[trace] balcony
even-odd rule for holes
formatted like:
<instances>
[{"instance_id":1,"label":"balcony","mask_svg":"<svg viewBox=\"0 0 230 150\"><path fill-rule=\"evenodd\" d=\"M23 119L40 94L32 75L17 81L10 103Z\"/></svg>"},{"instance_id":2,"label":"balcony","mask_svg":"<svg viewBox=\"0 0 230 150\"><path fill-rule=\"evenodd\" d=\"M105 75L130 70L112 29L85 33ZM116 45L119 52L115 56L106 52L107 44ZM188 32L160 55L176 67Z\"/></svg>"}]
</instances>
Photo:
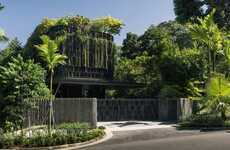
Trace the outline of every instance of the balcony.
<instances>
[{"instance_id":1,"label":"balcony","mask_svg":"<svg viewBox=\"0 0 230 150\"><path fill-rule=\"evenodd\" d=\"M84 78L97 79L101 79L112 80L113 78L113 71L108 69L96 68L82 67L78 67L70 65L67 65L60 67L56 73L55 78L59 80L65 80L79 78Z\"/></svg>"}]
</instances>

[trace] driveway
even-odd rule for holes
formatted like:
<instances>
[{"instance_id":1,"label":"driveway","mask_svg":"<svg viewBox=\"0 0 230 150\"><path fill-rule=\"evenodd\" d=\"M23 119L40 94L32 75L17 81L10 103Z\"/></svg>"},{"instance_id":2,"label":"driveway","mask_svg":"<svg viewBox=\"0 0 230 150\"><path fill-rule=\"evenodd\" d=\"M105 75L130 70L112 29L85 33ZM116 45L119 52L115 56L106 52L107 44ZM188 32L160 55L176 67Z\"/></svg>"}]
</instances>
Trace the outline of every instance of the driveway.
<instances>
[{"instance_id":1,"label":"driveway","mask_svg":"<svg viewBox=\"0 0 230 150\"><path fill-rule=\"evenodd\" d=\"M83 150L229 150L230 148L230 144L229 140L230 138L230 134L225 132L214 132L210 133L204 134L182 135L178 136L179 135L155 139L138 139L134 139L121 142L117 141L113 139L104 143L90 147L82 149Z\"/></svg>"},{"instance_id":2,"label":"driveway","mask_svg":"<svg viewBox=\"0 0 230 150\"><path fill-rule=\"evenodd\" d=\"M135 150L195 150L226 150L230 150L230 133L224 132L201 132L197 130L177 130L174 126L174 124L168 124L153 122L123 122L117 123L107 122L107 127L110 126L110 128L113 132L114 136L109 140L100 144L85 148L81 149L82 150L126 150L130 149ZM142 129L146 126L146 129Z\"/></svg>"}]
</instances>

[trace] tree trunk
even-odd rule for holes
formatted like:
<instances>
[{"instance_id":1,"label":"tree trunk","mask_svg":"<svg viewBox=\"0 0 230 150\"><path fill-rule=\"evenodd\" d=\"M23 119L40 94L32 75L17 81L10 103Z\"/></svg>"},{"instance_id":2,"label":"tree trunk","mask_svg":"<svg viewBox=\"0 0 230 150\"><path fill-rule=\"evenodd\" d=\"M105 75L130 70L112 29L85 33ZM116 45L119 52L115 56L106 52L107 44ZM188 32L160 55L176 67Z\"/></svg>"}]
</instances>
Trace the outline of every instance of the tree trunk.
<instances>
[{"instance_id":1,"label":"tree trunk","mask_svg":"<svg viewBox=\"0 0 230 150\"><path fill-rule=\"evenodd\" d=\"M213 56L212 67L212 72L215 72L215 60L216 62L215 52L213 52Z\"/></svg>"},{"instance_id":2,"label":"tree trunk","mask_svg":"<svg viewBox=\"0 0 230 150\"><path fill-rule=\"evenodd\" d=\"M211 52L212 51L208 50L208 75L210 79L211 73Z\"/></svg>"},{"instance_id":3,"label":"tree trunk","mask_svg":"<svg viewBox=\"0 0 230 150\"><path fill-rule=\"evenodd\" d=\"M52 88L53 90L53 70L51 70L50 81L50 94L49 109L49 116L48 131L50 135L51 133L52 119L53 106L52 102L53 104L52 100L53 102Z\"/></svg>"}]
</instances>

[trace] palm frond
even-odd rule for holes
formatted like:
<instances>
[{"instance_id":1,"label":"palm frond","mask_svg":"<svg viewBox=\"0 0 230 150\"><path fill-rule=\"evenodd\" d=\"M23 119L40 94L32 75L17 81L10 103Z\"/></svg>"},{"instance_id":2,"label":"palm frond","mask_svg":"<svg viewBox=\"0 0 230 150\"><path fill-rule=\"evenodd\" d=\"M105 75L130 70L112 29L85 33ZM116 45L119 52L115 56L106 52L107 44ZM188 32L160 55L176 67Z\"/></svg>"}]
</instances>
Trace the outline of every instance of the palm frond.
<instances>
[{"instance_id":1,"label":"palm frond","mask_svg":"<svg viewBox=\"0 0 230 150\"><path fill-rule=\"evenodd\" d=\"M212 97L225 96L229 96L230 94L230 82L221 74L214 74L210 79L208 83L206 88L207 96Z\"/></svg>"},{"instance_id":2,"label":"palm frond","mask_svg":"<svg viewBox=\"0 0 230 150\"><path fill-rule=\"evenodd\" d=\"M49 37L44 35L45 36L41 36L41 39L43 43L35 46L38 49L39 53L39 54L43 60L47 63L47 68L48 66L49 70L53 70L56 67L61 64L65 64L65 59L66 61L67 56L59 54L58 52L59 52L58 48L59 40L58 42L50 39Z\"/></svg>"}]
</instances>

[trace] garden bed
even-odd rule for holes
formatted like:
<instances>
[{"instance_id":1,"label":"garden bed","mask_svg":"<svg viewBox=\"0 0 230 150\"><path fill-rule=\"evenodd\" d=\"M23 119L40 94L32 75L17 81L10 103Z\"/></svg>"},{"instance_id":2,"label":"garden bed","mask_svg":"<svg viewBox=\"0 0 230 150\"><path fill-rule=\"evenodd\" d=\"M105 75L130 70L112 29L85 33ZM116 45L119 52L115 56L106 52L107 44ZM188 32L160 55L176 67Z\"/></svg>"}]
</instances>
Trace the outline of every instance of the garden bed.
<instances>
[{"instance_id":1,"label":"garden bed","mask_svg":"<svg viewBox=\"0 0 230 150\"><path fill-rule=\"evenodd\" d=\"M93 141L97 140L101 138L105 135L105 132L103 128L97 128L93 129L88 126L88 124L82 123L68 123L59 125L54 129L50 132L49 133L46 127L33 129L23 132L18 132L4 133L0 138L0 148L30 148L34 147L38 148L54 146L58 146L60 148L60 145L62 145L61 147L68 147L72 144L80 143L94 140Z\"/></svg>"}]
</instances>

